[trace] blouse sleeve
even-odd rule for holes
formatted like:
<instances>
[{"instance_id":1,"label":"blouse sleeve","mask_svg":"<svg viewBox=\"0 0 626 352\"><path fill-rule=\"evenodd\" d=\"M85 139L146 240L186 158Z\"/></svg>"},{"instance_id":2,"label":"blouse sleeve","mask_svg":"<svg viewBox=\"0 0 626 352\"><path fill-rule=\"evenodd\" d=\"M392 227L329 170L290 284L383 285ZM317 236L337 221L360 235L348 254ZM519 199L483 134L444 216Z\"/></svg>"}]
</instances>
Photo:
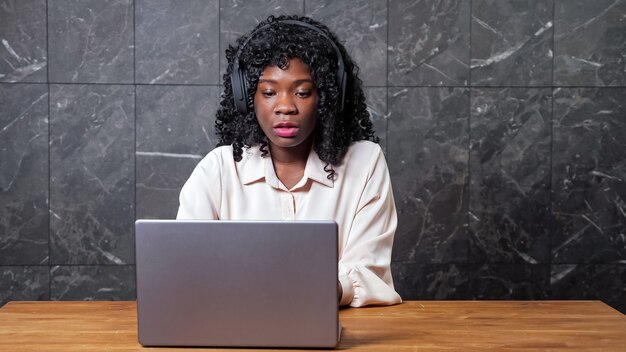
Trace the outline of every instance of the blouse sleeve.
<instances>
[{"instance_id":1,"label":"blouse sleeve","mask_svg":"<svg viewBox=\"0 0 626 352\"><path fill-rule=\"evenodd\" d=\"M394 288L390 267L391 255L393 240L397 225L397 215L388 170L382 150L378 147L376 152L370 162L367 181L359 200L357 209L349 235L339 261L339 280L342 287L343 293L340 305L349 305L353 307L358 307L372 304L387 305L401 303L401 298Z\"/></svg>"},{"instance_id":2,"label":"blouse sleeve","mask_svg":"<svg viewBox=\"0 0 626 352\"><path fill-rule=\"evenodd\" d=\"M177 219L192 220L218 220L221 201L221 165L218 153L214 151L208 154L196 167L189 178L184 185L180 193L179 200L179 207L177 215Z\"/></svg>"}]
</instances>

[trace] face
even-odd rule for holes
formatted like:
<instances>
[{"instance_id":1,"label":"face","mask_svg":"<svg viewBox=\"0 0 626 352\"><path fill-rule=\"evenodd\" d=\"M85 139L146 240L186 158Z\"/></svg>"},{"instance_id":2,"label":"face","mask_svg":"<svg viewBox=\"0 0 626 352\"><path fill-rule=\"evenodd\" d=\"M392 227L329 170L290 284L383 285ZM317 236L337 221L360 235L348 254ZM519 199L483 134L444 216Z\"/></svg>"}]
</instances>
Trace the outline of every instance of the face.
<instances>
[{"instance_id":1,"label":"face","mask_svg":"<svg viewBox=\"0 0 626 352\"><path fill-rule=\"evenodd\" d=\"M304 63L299 59L295 58L290 60L286 69L282 69L276 66L269 66L265 68L260 77L254 99L254 107L257 119L263 131L269 140L271 148L292 148L311 143L313 139L313 133L317 120L318 94L316 87L312 79L309 66Z\"/></svg>"}]
</instances>

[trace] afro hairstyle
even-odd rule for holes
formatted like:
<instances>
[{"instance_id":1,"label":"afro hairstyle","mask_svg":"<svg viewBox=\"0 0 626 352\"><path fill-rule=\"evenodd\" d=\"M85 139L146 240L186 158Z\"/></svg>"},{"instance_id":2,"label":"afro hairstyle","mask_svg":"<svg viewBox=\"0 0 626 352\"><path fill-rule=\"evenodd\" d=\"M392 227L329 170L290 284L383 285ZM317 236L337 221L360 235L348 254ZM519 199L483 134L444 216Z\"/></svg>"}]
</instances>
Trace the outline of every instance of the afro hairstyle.
<instances>
[{"instance_id":1,"label":"afro hairstyle","mask_svg":"<svg viewBox=\"0 0 626 352\"><path fill-rule=\"evenodd\" d=\"M378 138L374 134L362 87L362 82L358 76L359 69L347 53L345 48L325 25L307 17L293 16L271 16L266 20L261 22L249 33L240 37L233 48L231 44L226 51L228 65L223 80L224 89L216 116L216 131L219 138L218 146L232 145L234 161L242 161L243 149L258 145L264 158L268 156L268 141L255 116L253 104L259 78L264 69L269 66L276 66L285 69L288 64L288 59L297 58L310 67L312 78L318 91L318 117L314 139L314 150L325 164L324 170L328 173L328 179L334 179L334 171L330 165L340 165L347 150L352 142L363 140L378 142ZM231 79L235 57L240 48L246 42L239 55L239 68L244 70L248 85L247 93L248 113L242 113L235 108ZM338 60L335 50L326 38L312 29L283 22L285 20L293 20L305 22L319 29L331 39L339 49L343 58L346 74L346 87L343 110L341 110L341 95L337 80Z\"/></svg>"}]
</instances>

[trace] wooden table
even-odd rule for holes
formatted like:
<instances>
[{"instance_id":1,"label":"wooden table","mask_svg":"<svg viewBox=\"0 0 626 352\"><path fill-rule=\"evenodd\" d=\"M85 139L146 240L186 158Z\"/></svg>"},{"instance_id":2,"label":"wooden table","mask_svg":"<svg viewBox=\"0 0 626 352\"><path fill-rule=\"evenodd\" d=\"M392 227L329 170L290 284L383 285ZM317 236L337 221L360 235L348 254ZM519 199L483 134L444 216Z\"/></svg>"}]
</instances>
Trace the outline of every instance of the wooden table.
<instances>
[{"instance_id":1,"label":"wooden table","mask_svg":"<svg viewBox=\"0 0 626 352\"><path fill-rule=\"evenodd\" d=\"M341 309L340 319L344 328L339 349L358 351L481 351L491 349L497 351L626 351L626 316L598 301L411 301L398 306L351 309ZM0 309L0 351L130 351L149 350L136 343L136 302L10 302ZM178 349L158 348L159 351L223 351L223 349Z\"/></svg>"}]
</instances>

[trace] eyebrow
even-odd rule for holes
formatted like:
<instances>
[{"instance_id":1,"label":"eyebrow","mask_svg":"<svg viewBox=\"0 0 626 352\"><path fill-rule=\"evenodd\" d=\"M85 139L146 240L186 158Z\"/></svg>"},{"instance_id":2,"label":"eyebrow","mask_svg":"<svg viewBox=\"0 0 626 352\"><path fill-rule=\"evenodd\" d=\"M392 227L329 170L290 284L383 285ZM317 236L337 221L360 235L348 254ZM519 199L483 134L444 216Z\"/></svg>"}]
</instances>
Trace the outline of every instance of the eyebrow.
<instances>
[{"instance_id":1,"label":"eyebrow","mask_svg":"<svg viewBox=\"0 0 626 352\"><path fill-rule=\"evenodd\" d=\"M314 84L313 80L311 79L298 79L300 80L295 80L293 83L297 85L304 83L309 83ZM263 78L259 79L258 83L277 83L277 81L276 80L268 79L261 79Z\"/></svg>"}]
</instances>

